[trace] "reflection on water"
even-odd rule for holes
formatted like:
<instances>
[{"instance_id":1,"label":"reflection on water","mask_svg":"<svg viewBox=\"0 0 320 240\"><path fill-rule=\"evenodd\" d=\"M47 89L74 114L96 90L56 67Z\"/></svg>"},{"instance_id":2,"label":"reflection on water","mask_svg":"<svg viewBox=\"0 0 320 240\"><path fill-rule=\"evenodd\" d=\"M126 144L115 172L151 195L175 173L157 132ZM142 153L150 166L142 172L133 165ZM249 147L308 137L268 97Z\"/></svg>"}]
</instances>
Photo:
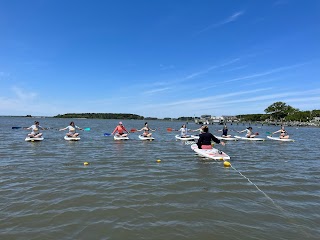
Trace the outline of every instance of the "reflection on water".
<instances>
[{"instance_id":1,"label":"reflection on water","mask_svg":"<svg viewBox=\"0 0 320 240\"><path fill-rule=\"evenodd\" d=\"M2 199L1 204L0 239L195 239L319 239L320 233L317 223L320 215L319 198L320 193L319 180L319 128L287 128L290 134L297 142L277 142L269 140L262 142L229 142L224 146L215 145L230 155L233 168L224 168L222 162L213 162L196 156L190 146L175 140L174 135L178 132L166 132L167 127L178 129L182 122L149 121L149 125L160 130L152 133L156 140L151 142L138 140L138 133L131 133L129 141L114 141L112 136L104 136L104 132L111 132L117 124L117 120L97 120L75 119L76 124L80 127L90 127L92 131L83 131L79 142L64 141L63 137L65 133L53 129L44 131L44 142L25 142L24 138L29 131L20 129L12 130L11 126L30 126L34 119L2 117L0 121L1 130L0 163L0 192ZM56 129L67 126L71 119L58 119L47 118L39 120L42 126ZM127 129L143 127L144 121L123 121ZM257 129L262 138L266 132L276 131L275 127L263 126ZM215 134L220 126L212 125L209 130ZM242 130L244 126L232 125L233 130ZM190 123L188 128L197 129L197 125ZM84 163L89 161L90 165L85 167Z\"/></svg>"}]
</instances>

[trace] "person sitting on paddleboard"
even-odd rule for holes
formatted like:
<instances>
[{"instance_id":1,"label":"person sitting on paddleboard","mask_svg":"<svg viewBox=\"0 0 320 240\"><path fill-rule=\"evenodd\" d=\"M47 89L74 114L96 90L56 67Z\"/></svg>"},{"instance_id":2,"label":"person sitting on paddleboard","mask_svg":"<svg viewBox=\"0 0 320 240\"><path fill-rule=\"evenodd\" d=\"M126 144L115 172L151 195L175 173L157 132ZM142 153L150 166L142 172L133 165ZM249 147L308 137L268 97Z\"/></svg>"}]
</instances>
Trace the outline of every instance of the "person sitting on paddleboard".
<instances>
[{"instance_id":1,"label":"person sitting on paddleboard","mask_svg":"<svg viewBox=\"0 0 320 240\"><path fill-rule=\"evenodd\" d=\"M253 138L257 135L260 135L257 133L253 133L252 128L253 127L248 127L247 129L240 131L237 132L240 133L247 131L245 132L247 132L246 135L247 138Z\"/></svg>"},{"instance_id":2,"label":"person sitting on paddleboard","mask_svg":"<svg viewBox=\"0 0 320 240\"><path fill-rule=\"evenodd\" d=\"M199 149L212 149L211 140L215 142L216 143L220 144L224 146L225 144L225 143L216 138L216 137L209 132L209 130L208 126L204 126L203 129L203 133L200 134L199 137L197 144Z\"/></svg>"},{"instance_id":3,"label":"person sitting on paddleboard","mask_svg":"<svg viewBox=\"0 0 320 240\"><path fill-rule=\"evenodd\" d=\"M151 131L156 131L148 127L148 123L146 122L145 121L145 126L139 130L136 131L144 131L142 135L142 136L147 137L151 137L152 133L148 132Z\"/></svg>"},{"instance_id":4,"label":"person sitting on paddleboard","mask_svg":"<svg viewBox=\"0 0 320 240\"><path fill-rule=\"evenodd\" d=\"M76 129L83 130L83 129L75 125L76 124L72 121L73 122L70 122L69 126L68 126L64 128L58 130L60 131L67 130L68 128L69 132L65 135L68 137L78 137L79 135L80 134L76 132Z\"/></svg>"},{"instance_id":5,"label":"person sitting on paddleboard","mask_svg":"<svg viewBox=\"0 0 320 240\"><path fill-rule=\"evenodd\" d=\"M218 131L222 131L222 133L221 137L228 138L232 137L230 136L232 135L228 135L228 130L227 125L224 125L224 128L222 130L218 130Z\"/></svg>"},{"instance_id":6,"label":"person sitting on paddleboard","mask_svg":"<svg viewBox=\"0 0 320 240\"><path fill-rule=\"evenodd\" d=\"M282 125L280 130L279 130L275 132L272 133L274 134L280 132L280 134L279 138L282 139L288 139L289 137L289 136L283 125Z\"/></svg>"},{"instance_id":7,"label":"person sitting on paddleboard","mask_svg":"<svg viewBox=\"0 0 320 240\"><path fill-rule=\"evenodd\" d=\"M186 123L185 125L184 123L178 131L180 131L180 135L182 138L185 137L189 137L188 133L187 135L189 129L186 127Z\"/></svg>"},{"instance_id":8,"label":"person sitting on paddleboard","mask_svg":"<svg viewBox=\"0 0 320 240\"><path fill-rule=\"evenodd\" d=\"M127 137L128 133L129 133L123 125L122 121L121 123L120 121L117 127L116 125L116 127L112 133L113 136L116 132L116 135L124 137ZM125 135L124 131L127 132Z\"/></svg>"},{"instance_id":9,"label":"person sitting on paddleboard","mask_svg":"<svg viewBox=\"0 0 320 240\"><path fill-rule=\"evenodd\" d=\"M38 121L36 121L33 123L35 124L25 129L29 130L32 129L32 131L29 135L28 133L28 137L33 138L38 138L42 136L42 133L39 132L39 129L43 130L45 129L40 126Z\"/></svg>"}]
</instances>

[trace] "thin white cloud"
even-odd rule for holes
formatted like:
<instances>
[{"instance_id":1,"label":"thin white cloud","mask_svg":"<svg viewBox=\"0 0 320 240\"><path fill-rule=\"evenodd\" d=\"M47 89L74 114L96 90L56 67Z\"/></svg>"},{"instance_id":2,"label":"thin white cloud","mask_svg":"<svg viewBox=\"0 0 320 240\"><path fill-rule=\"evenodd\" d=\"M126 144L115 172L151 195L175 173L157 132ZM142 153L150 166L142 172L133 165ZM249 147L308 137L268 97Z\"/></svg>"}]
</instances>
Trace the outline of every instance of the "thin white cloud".
<instances>
[{"instance_id":1,"label":"thin white cloud","mask_svg":"<svg viewBox=\"0 0 320 240\"><path fill-rule=\"evenodd\" d=\"M144 94L148 94L149 95L161 92L166 91L172 88L166 87L165 88L155 89L143 92Z\"/></svg>"},{"instance_id":2,"label":"thin white cloud","mask_svg":"<svg viewBox=\"0 0 320 240\"><path fill-rule=\"evenodd\" d=\"M265 91L269 92L272 88L268 87L270 88L265 88L257 89L246 91L242 91L225 94L218 95L205 97L203 98L197 98L184 100L171 102L168 103L156 104L149 105L150 108L154 108L155 106L160 107L180 106L184 106L188 105L197 104L202 103L200 104L207 103L212 104L212 102L216 102L218 99L219 101L222 99L229 99L227 98L243 95L251 95L251 94ZM142 107L146 107L148 106L144 106Z\"/></svg>"},{"instance_id":3,"label":"thin white cloud","mask_svg":"<svg viewBox=\"0 0 320 240\"><path fill-rule=\"evenodd\" d=\"M298 108L309 101L315 102L319 102L320 89L307 90L303 91L280 92L276 89L270 88L263 88L247 91L242 91L200 98L188 99L164 103L154 104L147 104L143 105L143 109L145 111L152 115L157 113L158 117L160 111L163 117L172 115L179 116L188 116L207 113L209 114L226 115L246 114L247 113L263 113L266 107L275 101L282 101L294 107ZM141 111L142 107L135 108L136 111ZM317 109L317 104L314 104L314 109ZM292 104L297 102L297 106ZM156 108L158 112L154 112Z\"/></svg>"},{"instance_id":4,"label":"thin white cloud","mask_svg":"<svg viewBox=\"0 0 320 240\"><path fill-rule=\"evenodd\" d=\"M250 65L244 65L240 66L228 69L224 70L221 70L221 72L230 72L240 70L248 67Z\"/></svg>"},{"instance_id":5,"label":"thin white cloud","mask_svg":"<svg viewBox=\"0 0 320 240\"><path fill-rule=\"evenodd\" d=\"M29 101L35 99L37 95L37 93L33 92L29 92L24 90L24 89L14 86L13 88L12 86L12 90L15 94L18 99L24 101Z\"/></svg>"},{"instance_id":6,"label":"thin white cloud","mask_svg":"<svg viewBox=\"0 0 320 240\"><path fill-rule=\"evenodd\" d=\"M223 63L219 65L214 65L204 70L197 72L191 74L186 77L185 76L185 80L192 79L201 75L202 75L206 74L215 69L227 66L239 61L240 59L241 58L237 58L232 60L231 60L227 62Z\"/></svg>"},{"instance_id":7,"label":"thin white cloud","mask_svg":"<svg viewBox=\"0 0 320 240\"><path fill-rule=\"evenodd\" d=\"M253 74L241 77L235 78L229 80L221 81L218 83L213 84L215 85L208 86L205 88L206 90L212 88L216 87L219 83L220 85L222 84L229 83L242 80L252 79L267 76L276 73L291 69L303 66L304 65L309 64L307 63L300 63L302 64L297 64L289 66L281 67L273 69L270 70L265 72Z\"/></svg>"},{"instance_id":8,"label":"thin white cloud","mask_svg":"<svg viewBox=\"0 0 320 240\"><path fill-rule=\"evenodd\" d=\"M219 22L212 24L197 32L197 34L199 34L214 28L216 28L224 25L235 21L242 15L246 12L243 11L239 11L235 13L223 20Z\"/></svg>"},{"instance_id":9,"label":"thin white cloud","mask_svg":"<svg viewBox=\"0 0 320 240\"><path fill-rule=\"evenodd\" d=\"M160 69L163 70L170 70L175 68L175 66L173 65L168 65L160 64Z\"/></svg>"},{"instance_id":10,"label":"thin white cloud","mask_svg":"<svg viewBox=\"0 0 320 240\"><path fill-rule=\"evenodd\" d=\"M294 68L296 68L306 64L307 63L303 63L301 64L297 64L289 66L281 67L277 68L264 72L255 74L242 77L236 78L229 80L223 82L226 83L227 83L241 80L255 78L264 76L279 72L287 70Z\"/></svg>"}]
</instances>

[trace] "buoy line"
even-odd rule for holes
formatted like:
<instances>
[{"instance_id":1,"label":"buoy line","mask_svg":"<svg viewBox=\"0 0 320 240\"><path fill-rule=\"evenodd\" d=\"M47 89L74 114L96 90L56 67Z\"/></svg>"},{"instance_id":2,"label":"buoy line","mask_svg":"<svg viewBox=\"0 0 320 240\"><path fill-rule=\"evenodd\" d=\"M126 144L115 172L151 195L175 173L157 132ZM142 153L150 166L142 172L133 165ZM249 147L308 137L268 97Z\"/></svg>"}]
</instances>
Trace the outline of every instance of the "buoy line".
<instances>
[{"instance_id":1,"label":"buoy line","mask_svg":"<svg viewBox=\"0 0 320 240\"><path fill-rule=\"evenodd\" d=\"M286 212L281 206L277 205L271 197L270 197L255 184L248 178L244 175L232 165L229 166L237 172L250 183L255 186L257 190L261 192L266 198L270 200L277 209L279 209L288 220L288 222L294 226L298 229L304 234L309 237L311 236L311 235L304 231L300 225L298 224L292 219L288 217L287 216Z\"/></svg>"}]
</instances>

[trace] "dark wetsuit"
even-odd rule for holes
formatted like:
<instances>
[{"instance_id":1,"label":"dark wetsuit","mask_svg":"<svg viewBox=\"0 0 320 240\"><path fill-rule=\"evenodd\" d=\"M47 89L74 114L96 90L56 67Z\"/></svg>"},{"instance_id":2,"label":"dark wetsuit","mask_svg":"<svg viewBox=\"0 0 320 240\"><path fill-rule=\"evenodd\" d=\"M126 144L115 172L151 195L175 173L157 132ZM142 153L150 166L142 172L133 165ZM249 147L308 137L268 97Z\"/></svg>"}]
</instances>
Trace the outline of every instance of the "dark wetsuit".
<instances>
[{"instance_id":1,"label":"dark wetsuit","mask_svg":"<svg viewBox=\"0 0 320 240\"><path fill-rule=\"evenodd\" d=\"M225 128L223 129L222 130L222 137L223 135L226 136L228 135L228 130L229 129Z\"/></svg>"},{"instance_id":2,"label":"dark wetsuit","mask_svg":"<svg viewBox=\"0 0 320 240\"><path fill-rule=\"evenodd\" d=\"M215 137L215 136L210 133L203 133L199 135L199 139L197 144L199 149L200 149L202 145L210 145L211 147L211 140L212 140L217 143L219 144L220 142L220 140Z\"/></svg>"}]
</instances>

